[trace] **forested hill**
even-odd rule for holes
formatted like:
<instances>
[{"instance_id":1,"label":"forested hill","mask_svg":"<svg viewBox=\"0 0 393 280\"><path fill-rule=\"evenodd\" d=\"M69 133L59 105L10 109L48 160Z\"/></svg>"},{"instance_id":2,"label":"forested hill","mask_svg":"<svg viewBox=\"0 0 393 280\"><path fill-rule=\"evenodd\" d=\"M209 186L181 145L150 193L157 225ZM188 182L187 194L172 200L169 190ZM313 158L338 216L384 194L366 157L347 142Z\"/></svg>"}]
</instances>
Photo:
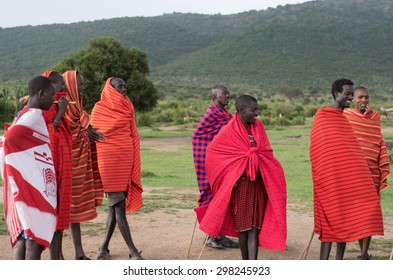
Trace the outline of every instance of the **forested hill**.
<instances>
[{"instance_id":1,"label":"forested hill","mask_svg":"<svg viewBox=\"0 0 393 280\"><path fill-rule=\"evenodd\" d=\"M209 86L217 82L223 82L241 88L252 87L270 90L282 85L293 85L309 91L325 90L335 78L346 77L353 79L356 84L363 84L386 93L393 93L393 0L319 0L301 4L280 6L275 9L248 12L231 15L208 15L175 13L156 17L144 17L122 18L70 24L58 24L0 29L0 82L11 80L25 80L49 68L71 53L85 47L89 39L104 36L110 36L119 40L127 47L135 47L147 53L154 82L167 87L186 86L193 88L200 86Z\"/></svg>"}]
</instances>

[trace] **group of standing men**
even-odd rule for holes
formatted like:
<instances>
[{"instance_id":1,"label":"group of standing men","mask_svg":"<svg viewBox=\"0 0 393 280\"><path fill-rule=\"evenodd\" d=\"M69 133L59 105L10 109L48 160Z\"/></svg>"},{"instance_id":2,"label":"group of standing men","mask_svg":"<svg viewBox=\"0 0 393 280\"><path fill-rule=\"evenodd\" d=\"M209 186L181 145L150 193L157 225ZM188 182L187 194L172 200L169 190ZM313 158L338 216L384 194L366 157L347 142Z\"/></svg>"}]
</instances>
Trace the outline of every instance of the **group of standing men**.
<instances>
[{"instance_id":1,"label":"group of standing men","mask_svg":"<svg viewBox=\"0 0 393 280\"><path fill-rule=\"evenodd\" d=\"M139 137L136 127L133 106L126 94L126 85L122 79L113 77L107 79L100 101L96 103L91 116L84 111L82 99L84 90L84 81L80 72L71 70L61 74L54 71L48 71L30 81L29 86L29 96L23 99L25 107L19 112L12 125L8 126L1 142L2 150L1 164L4 187L4 207L7 225L11 236L11 243L14 248L13 259L40 259L44 249L50 247L50 258L55 260L64 259L62 251L62 236L64 230L70 228L74 244L76 260L89 260L83 249L80 224L98 217L96 207L101 205L104 193L108 197L109 207L105 237L97 259L110 259L109 242L117 223L128 248L130 259L142 259L132 240L129 226L126 217L126 211L132 213L142 207L142 187L140 179L140 162Z\"/></svg>"},{"instance_id":2,"label":"group of standing men","mask_svg":"<svg viewBox=\"0 0 393 280\"><path fill-rule=\"evenodd\" d=\"M40 259L43 249L50 247L50 259L64 259L62 252L62 232L70 226L75 248L75 258L79 260L89 259L83 252L80 223L94 219L97 215L96 207L100 205L105 191L109 204L105 236L97 259L110 260L109 243L117 223L130 252L129 259L142 259L132 240L125 211L132 213L142 207L142 187L140 177L140 141L136 126L133 106L126 94L126 86L122 78L107 78L100 100L93 108L91 117L83 110L82 99L84 88L83 78L78 71L67 71L62 75L51 70L30 81L28 102L3 137L2 173L4 182L4 204L7 223L14 249L14 259ZM258 248L285 251L287 235L286 212L287 197L284 170L273 154L264 126L256 117L260 114L257 99L244 94L235 100L236 113L234 117L226 108L229 101L229 90L221 85L213 88L211 96L213 101L193 134L192 141L195 170L200 191L198 206L195 210L201 230L207 234L207 244L214 248L240 248L242 260L254 260L258 258ZM359 87L354 90L352 81L340 78L332 85L333 106L317 110L310 135L310 155L314 188L314 229L321 241L320 259L329 259L332 242L337 242L336 259L343 259L346 243L359 240L361 252L359 259L371 259L368 250L372 236L384 234L379 192L387 187L387 178L390 172L389 161L381 131L380 115L369 107L367 88ZM226 236L239 237L238 243ZM348 109L352 101L356 104L354 109Z\"/></svg>"},{"instance_id":3,"label":"group of standing men","mask_svg":"<svg viewBox=\"0 0 393 280\"><path fill-rule=\"evenodd\" d=\"M369 106L369 94L366 88L362 87L353 88L353 82L348 79L338 79L332 84L333 106L319 109L315 116L310 136L310 155L314 188L314 228L321 241L320 259L329 259L332 243L337 242L336 260L344 259L346 243L358 240L361 252L357 259L365 260L370 259L368 251L372 236L384 234L382 213L380 202L380 192L387 187L387 178L390 172L389 160L381 130L381 119L379 114ZM349 109L351 102L354 102L354 109Z\"/></svg>"},{"instance_id":4,"label":"group of standing men","mask_svg":"<svg viewBox=\"0 0 393 280\"><path fill-rule=\"evenodd\" d=\"M286 246L286 185L283 169L273 154L262 122L256 119L259 113L258 103L253 97L245 95L238 97L235 102L236 114L234 118L226 109L229 99L229 90L223 86L216 86L211 90L213 103L202 118L192 137L194 164L200 192L198 206L195 210L200 229L208 235L206 244L212 248L234 247L238 244L225 236L238 237L242 260L258 259L258 246L270 250L284 251ZM327 260L330 256L332 242L337 242L336 259L343 259L347 242L358 241L361 252L357 259L364 260L370 259L368 251L372 235L384 235L382 214L380 202L380 192L387 187L387 178L390 172L389 160L381 130L381 116L369 106L369 94L366 88L362 87L353 88L353 82L347 79L338 79L332 84L333 106L319 109L314 118L310 138L310 154L314 192L314 232L318 234L321 242L320 259ZM352 100L354 104L354 109L349 109ZM226 240L231 240L228 246Z\"/></svg>"}]
</instances>

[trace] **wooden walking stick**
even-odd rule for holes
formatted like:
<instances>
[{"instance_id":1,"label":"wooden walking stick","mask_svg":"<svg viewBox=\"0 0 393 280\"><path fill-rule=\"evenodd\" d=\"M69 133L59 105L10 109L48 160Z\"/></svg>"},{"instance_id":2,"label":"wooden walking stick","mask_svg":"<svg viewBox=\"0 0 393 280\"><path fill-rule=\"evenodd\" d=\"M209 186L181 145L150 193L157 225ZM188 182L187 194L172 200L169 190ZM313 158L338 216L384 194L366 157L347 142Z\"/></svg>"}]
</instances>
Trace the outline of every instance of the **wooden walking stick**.
<instances>
[{"instance_id":1,"label":"wooden walking stick","mask_svg":"<svg viewBox=\"0 0 393 280\"><path fill-rule=\"evenodd\" d=\"M207 235L203 245L201 251L198 258L199 261L201 257L205 247L207 243L207 241L209 237L208 235Z\"/></svg>"},{"instance_id":2,"label":"wooden walking stick","mask_svg":"<svg viewBox=\"0 0 393 280\"><path fill-rule=\"evenodd\" d=\"M388 260L393 260L393 247L390 255L390 259Z\"/></svg>"},{"instance_id":3,"label":"wooden walking stick","mask_svg":"<svg viewBox=\"0 0 393 280\"><path fill-rule=\"evenodd\" d=\"M190 252L193 241L196 228L197 221L197 217L195 220L194 227L190 243L187 256L187 259L189 259Z\"/></svg>"},{"instance_id":4,"label":"wooden walking stick","mask_svg":"<svg viewBox=\"0 0 393 280\"><path fill-rule=\"evenodd\" d=\"M307 245L303 251L298 259L299 260L306 260L307 258L308 252L312 241L315 234L314 229L313 229L310 239Z\"/></svg>"}]
</instances>

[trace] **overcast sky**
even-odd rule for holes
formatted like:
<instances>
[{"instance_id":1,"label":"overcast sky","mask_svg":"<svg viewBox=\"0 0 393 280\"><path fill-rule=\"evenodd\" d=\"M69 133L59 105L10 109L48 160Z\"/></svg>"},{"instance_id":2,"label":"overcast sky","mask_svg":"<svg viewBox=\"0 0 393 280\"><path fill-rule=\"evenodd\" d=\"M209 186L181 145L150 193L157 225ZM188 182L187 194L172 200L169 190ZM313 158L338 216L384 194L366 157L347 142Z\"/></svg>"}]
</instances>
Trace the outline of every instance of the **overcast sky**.
<instances>
[{"instance_id":1,"label":"overcast sky","mask_svg":"<svg viewBox=\"0 0 393 280\"><path fill-rule=\"evenodd\" d=\"M116 17L155 16L173 12L211 14L232 14L252 10L263 10L270 7L274 8L279 5L303 3L311 0L105 0L62 0L58 1L52 0L2 0L0 3L0 27L4 28L9 27L58 23L70 23L75 22L114 18Z\"/></svg>"}]
</instances>

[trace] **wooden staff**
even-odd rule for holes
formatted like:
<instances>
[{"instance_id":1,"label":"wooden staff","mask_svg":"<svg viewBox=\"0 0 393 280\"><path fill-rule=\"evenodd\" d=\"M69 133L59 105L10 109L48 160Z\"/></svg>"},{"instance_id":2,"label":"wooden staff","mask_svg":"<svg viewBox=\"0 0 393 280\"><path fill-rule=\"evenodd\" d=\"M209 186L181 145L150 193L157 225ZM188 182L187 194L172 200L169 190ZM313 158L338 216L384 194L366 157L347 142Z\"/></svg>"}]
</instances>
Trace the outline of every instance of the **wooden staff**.
<instances>
[{"instance_id":1,"label":"wooden staff","mask_svg":"<svg viewBox=\"0 0 393 280\"><path fill-rule=\"evenodd\" d=\"M303 258L303 260L307 259L308 252L312 241L315 234L314 229L313 229L310 239L307 245L303 251L298 259L298 260L302 260Z\"/></svg>"},{"instance_id":2,"label":"wooden staff","mask_svg":"<svg viewBox=\"0 0 393 280\"><path fill-rule=\"evenodd\" d=\"M74 101L69 101L68 104L76 104L76 102ZM56 104L59 102L57 101L52 102L55 104Z\"/></svg>"},{"instance_id":3,"label":"wooden staff","mask_svg":"<svg viewBox=\"0 0 393 280\"><path fill-rule=\"evenodd\" d=\"M196 228L197 221L197 217L195 220L194 227L191 240L188 251L187 258L188 260L189 258L190 252L193 241Z\"/></svg>"},{"instance_id":4,"label":"wooden staff","mask_svg":"<svg viewBox=\"0 0 393 280\"><path fill-rule=\"evenodd\" d=\"M207 241L209 237L208 235L207 235L203 245L200 253L198 257L198 259L199 261L201 257L205 247L207 243Z\"/></svg>"}]
</instances>

